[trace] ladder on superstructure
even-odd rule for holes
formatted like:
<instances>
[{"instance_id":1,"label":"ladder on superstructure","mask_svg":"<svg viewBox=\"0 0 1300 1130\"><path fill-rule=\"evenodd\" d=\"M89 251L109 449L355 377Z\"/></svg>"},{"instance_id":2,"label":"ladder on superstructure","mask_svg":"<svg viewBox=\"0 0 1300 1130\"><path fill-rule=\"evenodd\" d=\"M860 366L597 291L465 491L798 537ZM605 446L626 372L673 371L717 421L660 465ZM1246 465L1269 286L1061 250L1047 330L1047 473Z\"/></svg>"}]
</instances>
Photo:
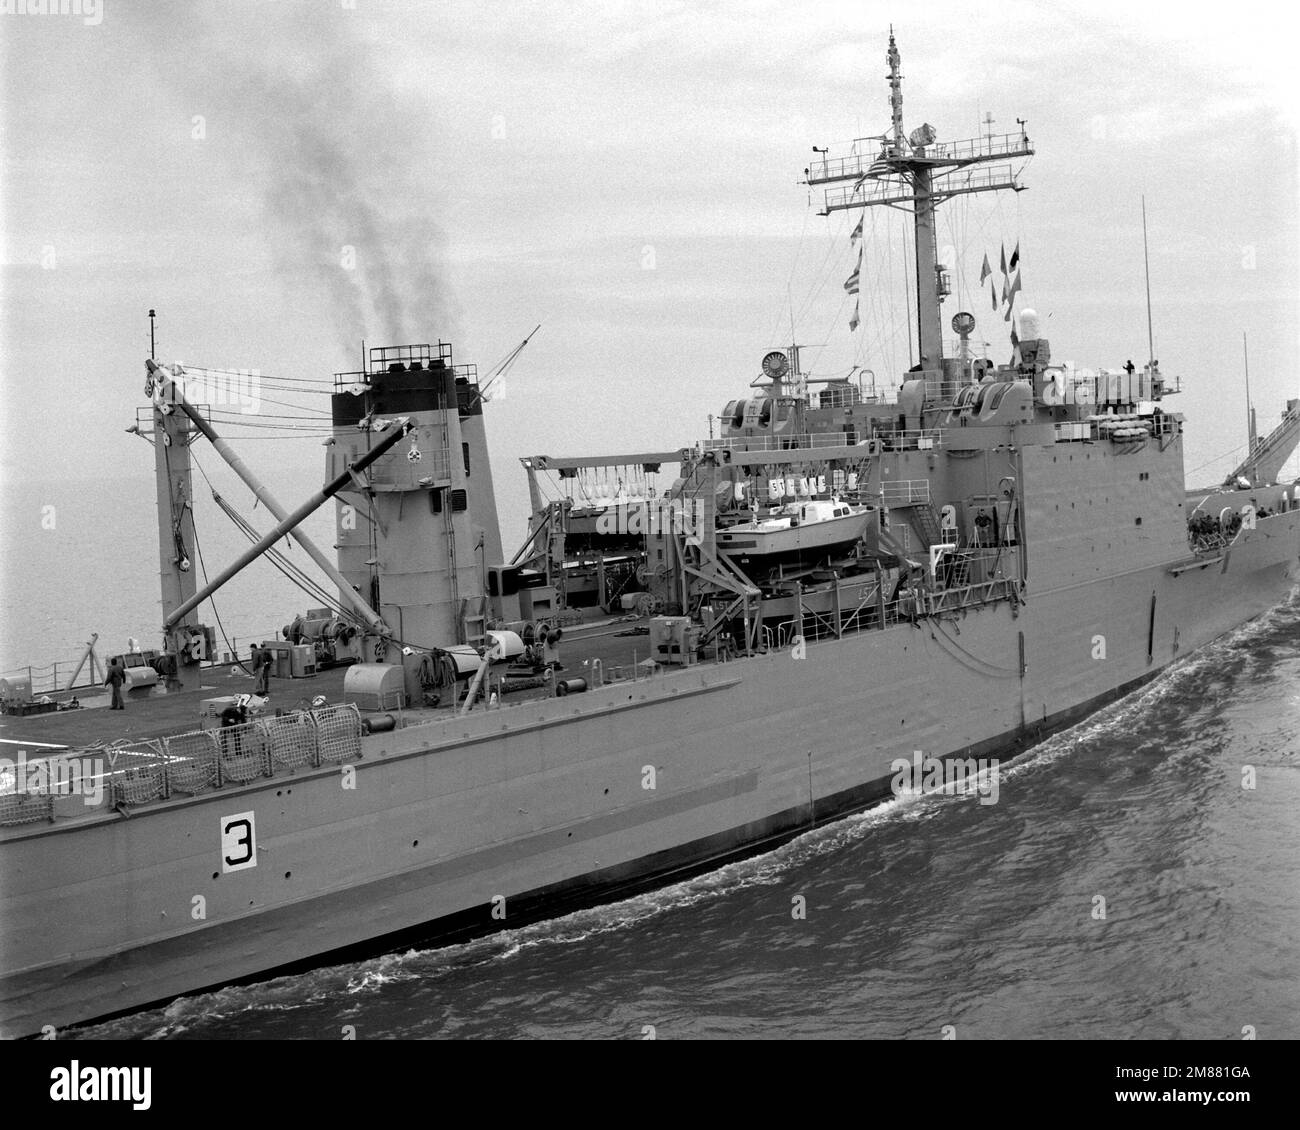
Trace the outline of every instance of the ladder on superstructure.
<instances>
[{"instance_id":1,"label":"ladder on superstructure","mask_svg":"<svg viewBox=\"0 0 1300 1130\"><path fill-rule=\"evenodd\" d=\"M625 570L620 578L612 587L606 580L606 607L612 610L617 608L617 603L630 584L636 580L635 570ZM601 567L608 577L607 567L602 563Z\"/></svg>"},{"instance_id":2,"label":"ladder on superstructure","mask_svg":"<svg viewBox=\"0 0 1300 1130\"><path fill-rule=\"evenodd\" d=\"M448 483L442 508L444 531L447 546L448 592L458 643L473 642L468 639L468 624L463 617L458 585L458 562L456 544L456 532L454 522L453 485L449 418L444 410L441 426L442 469Z\"/></svg>"},{"instance_id":3,"label":"ladder on superstructure","mask_svg":"<svg viewBox=\"0 0 1300 1130\"><path fill-rule=\"evenodd\" d=\"M944 587L950 589L961 588L970 584L970 559L965 553L957 553L952 556L941 559L941 566L946 569L946 575Z\"/></svg>"},{"instance_id":4,"label":"ladder on superstructure","mask_svg":"<svg viewBox=\"0 0 1300 1130\"><path fill-rule=\"evenodd\" d=\"M564 500L551 503L553 517L549 525L547 539L547 571L556 595L554 612L567 607L567 588L564 567L568 517Z\"/></svg>"},{"instance_id":5,"label":"ladder on superstructure","mask_svg":"<svg viewBox=\"0 0 1300 1130\"><path fill-rule=\"evenodd\" d=\"M1264 439L1256 439L1247 457L1228 477L1226 481L1231 483L1241 476L1247 476L1253 483L1275 481L1300 440L1300 400L1290 400L1280 425Z\"/></svg>"},{"instance_id":6,"label":"ladder on superstructure","mask_svg":"<svg viewBox=\"0 0 1300 1130\"><path fill-rule=\"evenodd\" d=\"M927 549L933 546L944 542L943 533L938 515L935 511L932 503L928 502L912 504L912 514L918 531Z\"/></svg>"}]
</instances>

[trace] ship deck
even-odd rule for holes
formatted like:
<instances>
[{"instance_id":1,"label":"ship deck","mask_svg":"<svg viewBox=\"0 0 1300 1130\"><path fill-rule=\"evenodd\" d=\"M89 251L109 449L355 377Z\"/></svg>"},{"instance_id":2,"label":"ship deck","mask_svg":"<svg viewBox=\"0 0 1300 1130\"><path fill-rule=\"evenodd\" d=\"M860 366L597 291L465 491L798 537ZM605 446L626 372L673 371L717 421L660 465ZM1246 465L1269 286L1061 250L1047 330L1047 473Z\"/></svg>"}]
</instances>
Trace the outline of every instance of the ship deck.
<instances>
[{"instance_id":1,"label":"ship deck","mask_svg":"<svg viewBox=\"0 0 1300 1130\"><path fill-rule=\"evenodd\" d=\"M21 717L0 714L0 756L12 756L22 749L31 754L122 742L133 742L200 729L200 704L203 699L252 692L255 679L230 664L185 672L183 689L164 694L146 693L127 697L125 711L110 711L107 689L79 692L82 708ZM583 661L598 657L607 673L614 665L627 667L648 658L650 645L647 634L621 635L633 628L646 626L644 621L607 620L566 629L560 646L561 678L584 676ZM344 682L348 667L335 667L306 678L285 679L271 678L268 711L307 708L314 697L323 696L332 704L345 703ZM506 706L549 694L548 689L513 691L505 699ZM53 697L62 704L73 696L65 691Z\"/></svg>"}]
</instances>

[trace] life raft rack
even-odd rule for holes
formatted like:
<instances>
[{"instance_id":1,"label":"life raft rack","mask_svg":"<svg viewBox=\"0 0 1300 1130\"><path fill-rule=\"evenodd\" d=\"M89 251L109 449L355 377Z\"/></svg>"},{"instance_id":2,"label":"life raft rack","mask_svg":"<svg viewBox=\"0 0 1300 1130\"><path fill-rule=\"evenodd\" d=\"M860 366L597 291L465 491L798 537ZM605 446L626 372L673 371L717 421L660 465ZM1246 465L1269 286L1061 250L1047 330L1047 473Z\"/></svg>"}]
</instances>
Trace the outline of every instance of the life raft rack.
<instances>
[{"instance_id":1,"label":"life raft rack","mask_svg":"<svg viewBox=\"0 0 1300 1130\"><path fill-rule=\"evenodd\" d=\"M1148 419L1132 414L1131 415L1094 417L1100 438L1109 439L1115 442L1134 442L1149 439L1152 433L1152 428Z\"/></svg>"}]
</instances>

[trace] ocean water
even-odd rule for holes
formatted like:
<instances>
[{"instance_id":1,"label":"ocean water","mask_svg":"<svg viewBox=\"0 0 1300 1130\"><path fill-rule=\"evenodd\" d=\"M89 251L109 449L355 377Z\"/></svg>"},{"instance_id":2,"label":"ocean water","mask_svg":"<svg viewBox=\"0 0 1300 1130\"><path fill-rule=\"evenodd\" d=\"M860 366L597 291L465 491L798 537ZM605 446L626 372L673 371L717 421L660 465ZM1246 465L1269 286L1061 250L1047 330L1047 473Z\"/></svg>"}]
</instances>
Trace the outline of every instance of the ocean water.
<instances>
[{"instance_id":1,"label":"ocean water","mask_svg":"<svg viewBox=\"0 0 1300 1130\"><path fill-rule=\"evenodd\" d=\"M1145 688L1003 765L998 804L981 805L977 794L908 797L804 835L780 849L656 892L454 947L401 953L193 997L86 1030L86 1036L106 1038L620 1038L799 1037L940 1038L950 1025L958 1038L1239 1039L1249 1027L1262 1039L1300 1037L1300 634L1300 595L1177 664ZM805 919L791 913L797 895L807 903Z\"/></svg>"},{"instance_id":2,"label":"ocean water","mask_svg":"<svg viewBox=\"0 0 1300 1130\"><path fill-rule=\"evenodd\" d=\"M93 633L100 635L95 649L101 660L124 650L130 637L146 648L157 647L161 638L158 532L154 477L148 473L109 479L0 482L0 511L5 523L0 538L0 677L33 667L34 687L53 678L56 661L63 686ZM249 565L200 608L200 620L216 629L216 648L246 653L253 639L275 638L296 614L319 604L263 559ZM215 503L206 481L196 472L193 491L199 552L190 551L198 585L236 559L250 544ZM323 463L316 448L291 469L259 469L280 502L292 509L321 488ZM227 467L210 454L202 461L215 489L263 534L275 525L275 520ZM513 549L528 520L521 474L497 491L502 523ZM305 520L303 530L329 557L335 555L334 504L328 503ZM298 544L282 540L276 547L332 593L333 587Z\"/></svg>"},{"instance_id":3,"label":"ocean water","mask_svg":"<svg viewBox=\"0 0 1300 1130\"><path fill-rule=\"evenodd\" d=\"M128 638L137 638L143 647L157 647L161 636L158 541L154 480L148 473L109 481L83 480L0 484L0 509L10 535L0 540L0 590L4 608L0 620L0 675L32 664L36 676L56 662L69 674L92 632L100 637L95 649L101 660L125 649ZM227 633L243 652L252 636L276 632L309 604L309 599L265 561L258 561L216 595L217 612ZM250 545L216 506L197 474L195 504L204 566L212 577ZM277 482L278 496L296 503L319 487L319 469L306 468ZM219 488L263 532L275 523L262 507L254 511L244 500L248 493L223 471ZM332 506L309 518L310 534L326 547L333 545ZM314 570L301 547L287 550L296 563ZM198 554L192 551L196 576L202 584ZM215 625L205 605L206 622Z\"/></svg>"}]
</instances>

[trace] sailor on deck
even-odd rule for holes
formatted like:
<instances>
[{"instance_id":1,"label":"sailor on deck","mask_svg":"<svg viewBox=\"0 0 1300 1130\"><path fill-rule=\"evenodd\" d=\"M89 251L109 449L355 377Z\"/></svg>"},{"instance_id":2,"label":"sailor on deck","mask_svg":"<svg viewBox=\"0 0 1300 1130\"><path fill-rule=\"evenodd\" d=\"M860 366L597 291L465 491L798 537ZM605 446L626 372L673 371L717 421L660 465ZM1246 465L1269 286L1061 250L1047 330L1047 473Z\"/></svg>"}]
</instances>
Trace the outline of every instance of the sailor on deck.
<instances>
[{"instance_id":1,"label":"sailor on deck","mask_svg":"<svg viewBox=\"0 0 1300 1130\"><path fill-rule=\"evenodd\" d=\"M273 659L269 649L254 646L252 660L253 670L258 679L257 690L258 695L267 695L269 691L269 679Z\"/></svg>"},{"instance_id":2,"label":"sailor on deck","mask_svg":"<svg viewBox=\"0 0 1300 1130\"><path fill-rule=\"evenodd\" d=\"M179 678L179 662L176 653L170 652L163 657L163 669L160 673L164 675L165 681L165 688L168 692L182 690L183 684Z\"/></svg>"},{"instance_id":3,"label":"sailor on deck","mask_svg":"<svg viewBox=\"0 0 1300 1130\"><path fill-rule=\"evenodd\" d=\"M115 658L110 663L104 684L112 687L112 699L110 709L125 710L122 694L122 688L126 680L126 673L124 667L119 660Z\"/></svg>"}]
</instances>

